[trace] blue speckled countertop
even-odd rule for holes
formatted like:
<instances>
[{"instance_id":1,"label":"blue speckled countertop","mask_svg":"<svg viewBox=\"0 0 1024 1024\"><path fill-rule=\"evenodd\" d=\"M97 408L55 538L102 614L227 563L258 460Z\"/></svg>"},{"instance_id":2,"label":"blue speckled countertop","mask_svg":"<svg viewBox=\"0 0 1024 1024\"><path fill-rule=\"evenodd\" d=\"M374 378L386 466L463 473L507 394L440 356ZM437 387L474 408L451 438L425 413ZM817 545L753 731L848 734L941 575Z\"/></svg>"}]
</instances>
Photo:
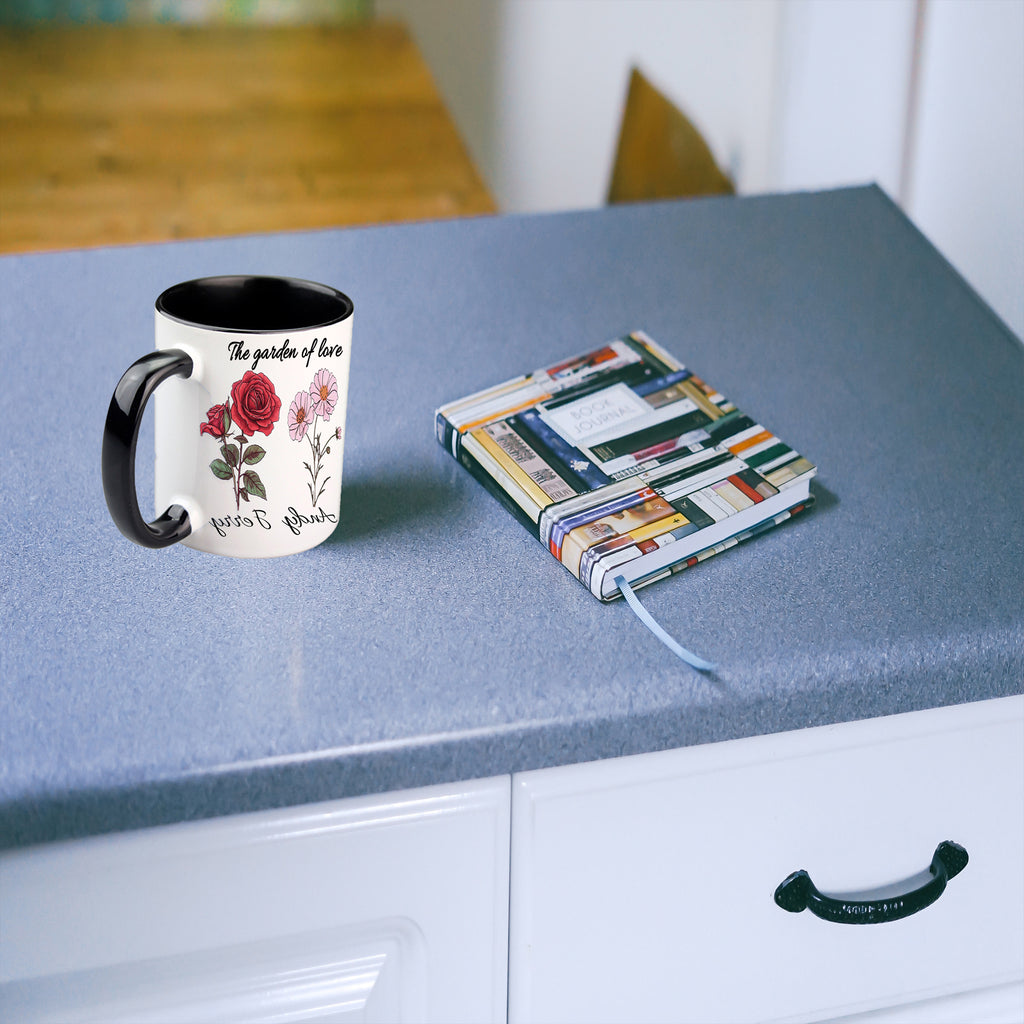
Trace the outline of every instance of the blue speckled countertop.
<instances>
[{"instance_id":1,"label":"blue speckled countertop","mask_svg":"<svg viewBox=\"0 0 1024 1024\"><path fill-rule=\"evenodd\" d=\"M0 847L700 743L1019 693L1024 689L1024 447L1024 348L877 188L820 194L681 202L539 217L509 217L0 258ZM672 634L721 665L714 678L686 669L651 637L622 602L601 606L435 443L432 417L436 405L641 327L819 465L814 512L643 592L643 601ZM325 546L281 560L235 561L186 549L144 550L123 539L105 513L98 458L108 396L125 366L152 347L154 297L173 282L207 274L252 272L301 276L340 286L356 303L342 523ZM152 479L151 434L140 443L139 483Z\"/></svg>"}]
</instances>

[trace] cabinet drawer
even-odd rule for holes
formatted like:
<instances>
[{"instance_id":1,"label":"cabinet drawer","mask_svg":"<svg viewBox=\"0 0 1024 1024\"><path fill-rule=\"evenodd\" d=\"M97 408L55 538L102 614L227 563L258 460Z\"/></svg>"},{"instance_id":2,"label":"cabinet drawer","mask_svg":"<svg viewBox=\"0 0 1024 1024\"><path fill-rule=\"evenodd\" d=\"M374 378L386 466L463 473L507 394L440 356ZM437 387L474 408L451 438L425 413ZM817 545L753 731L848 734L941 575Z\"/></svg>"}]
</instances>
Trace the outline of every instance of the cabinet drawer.
<instances>
[{"instance_id":1,"label":"cabinet drawer","mask_svg":"<svg viewBox=\"0 0 1024 1024\"><path fill-rule=\"evenodd\" d=\"M506 1000L509 810L509 778L505 777L249 814L0 853L0 1020L14 1022L158 1022L271 1021L504 1021Z\"/></svg>"},{"instance_id":2,"label":"cabinet drawer","mask_svg":"<svg viewBox=\"0 0 1024 1024\"><path fill-rule=\"evenodd\" d=\"M622 1020L762 1021L780 1019L816 1020L1024 979L1024 696L518 775L514 778L510 972L510 1021ZM838 894L880 889L920 874L945 839L965 847L971 860L932 905L909 917L878 924L840 924L781 909L772 896L790 873L805 868L820 891Z\"/></svg>"}]
</instances>

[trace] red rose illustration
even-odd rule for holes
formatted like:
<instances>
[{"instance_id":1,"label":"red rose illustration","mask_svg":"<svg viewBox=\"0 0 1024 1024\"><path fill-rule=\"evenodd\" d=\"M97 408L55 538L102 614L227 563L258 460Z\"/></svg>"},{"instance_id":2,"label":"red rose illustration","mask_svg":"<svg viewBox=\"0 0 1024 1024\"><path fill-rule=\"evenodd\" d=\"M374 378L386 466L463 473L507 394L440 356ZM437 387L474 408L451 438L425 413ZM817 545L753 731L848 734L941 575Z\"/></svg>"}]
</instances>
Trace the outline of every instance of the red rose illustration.
<instances>
[{"instance_id":1,"label":"red rose illustration","mask_svg":"<svg viewBox=\"0 0 1024 1024\"><path fill-rule=\"evenodd\" d=\"M219 404L210 408L207 412L207 422L201 424L200 429L201 434L209 434L216 438L220 438L224 436L224 418L225 404Z\"/></svg>"},{"instance_id":2,"label":"red rose illustration","mask_svg":"<svg viewBox=\"0 0 1024 1024\"><path fill-rule=\"evenodd\" d=\"M264 374L251 371L246 371L242 379L233 383L231 391L231 415L234 422L244 434L250 436L258 431L268 435L272 432L274 423L280 418L281 400L276 394L273 383Z\"/></svg>"}]
</instances>

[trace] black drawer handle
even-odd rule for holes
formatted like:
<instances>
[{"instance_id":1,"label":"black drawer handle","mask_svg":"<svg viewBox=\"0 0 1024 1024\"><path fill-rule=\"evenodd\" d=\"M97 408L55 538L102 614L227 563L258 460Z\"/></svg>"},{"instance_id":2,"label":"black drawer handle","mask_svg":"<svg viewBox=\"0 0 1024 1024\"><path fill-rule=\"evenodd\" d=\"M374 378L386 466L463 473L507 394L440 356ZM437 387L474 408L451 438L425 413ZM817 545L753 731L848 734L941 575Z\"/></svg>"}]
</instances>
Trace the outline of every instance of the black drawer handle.
<instances>
[{"instance_id":1,"label":"black drawer handle","mask_svg":"<svg viewBox=\"0 0 1024 1024\"><path fill-rule=\"evenodd\" d=\"M935 902L943 892L948 881L962 871L968 862L967 850L954 842L944 841L937 847L927 872L930 876L920 887L903 890L903 886L913 886L921 876L916 876L899 886L889 887L883 892L828 896L818 891L805 870L796 871L784 880L774 892L775 902L783 909L795 913L807 909L820 918L837 923L852 924L870 924L887 922L910 916Z\"/></svg>"}]
</instances>

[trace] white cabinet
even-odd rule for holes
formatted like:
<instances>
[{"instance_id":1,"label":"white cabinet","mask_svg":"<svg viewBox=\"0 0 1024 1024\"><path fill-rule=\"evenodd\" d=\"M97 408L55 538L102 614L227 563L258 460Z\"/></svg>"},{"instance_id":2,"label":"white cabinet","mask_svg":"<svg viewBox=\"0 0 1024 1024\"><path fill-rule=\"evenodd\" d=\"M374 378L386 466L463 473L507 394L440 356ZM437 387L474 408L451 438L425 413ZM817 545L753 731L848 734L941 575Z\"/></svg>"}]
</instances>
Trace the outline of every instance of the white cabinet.
<instances>
[{"instance_id":1,"label":"white cabinet","mask_svg":"<svg viewBox=\"0 0 1024 1024\"><path fill-rule=\"evenodd\" d=\"M897 1015L867 1017L872 1020L1020 1020L1024 1001L1024 696L933 711L527 773L513 779L509 1021L712 1021L817 1020L915 1003ZM774 890L791 872L805 868L819 889L851 899L856 891L917 888L938 844L947 839L966 847L971 860L932 906L901 920L869 925L835 924L804 913L787 913L774 903ZM965 992L944 1005L933 1000Z\"/></svg>"},{"instance_id":2,"label":"white cabinet","mask_svg":"<svg viewBox=\"0 0 1024 1024\"><path fill-rule=\"evenodd\" d=\"M498 1021L505 1020L510 779L503 777L60 843L0 854L0 1019L11 1021L189 1022L238 1021Z\"/></svg>"},{"instance_id":3,"label":"white cabinet","mask_svg":"<svg viewBox=\"0 0 1024 1024\"><path fill-rule=\"evenodd\" d=\"M340 801L35 847L0 854L0 1020L13 1022L416 1021L505 1021L534 1022L845 1020L893 1024L1024 1020L1024 700L1023 696L867 721L537 771L514 776ZM907 889L945 839L966 847L970 861L932 905L912 916L878 925L846 926L779 909L772 895L788 874L805 868L821 891L851 899L857 890Z\"/></svg>"}]
</instances>

